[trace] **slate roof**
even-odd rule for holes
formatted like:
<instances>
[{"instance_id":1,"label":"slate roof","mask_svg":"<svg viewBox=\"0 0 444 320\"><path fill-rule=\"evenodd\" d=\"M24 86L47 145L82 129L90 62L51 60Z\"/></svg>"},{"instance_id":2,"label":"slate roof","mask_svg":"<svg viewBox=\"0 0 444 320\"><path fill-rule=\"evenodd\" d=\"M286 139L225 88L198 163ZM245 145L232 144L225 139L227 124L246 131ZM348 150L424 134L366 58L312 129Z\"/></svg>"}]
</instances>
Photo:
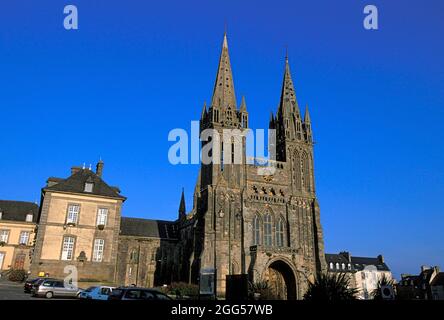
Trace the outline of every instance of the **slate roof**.
<instances>
[{"instance_id":1,"label":"slate roof","mask_svg":"<svg viewBox=\"0 0 444 320\"><path fill-rule=\"evenodd\" d=\"M17 221L25 222L27 214L33 213L33 222L36 222L38 217L39 207L37 204L31 202L15 201L4 200L0 200L0 210L2 213L2 220Z\"/></svg>"},{"instance_id":2,"label":"slate roof","mask_svg":"<svg viewBox=\"0 0 444 320\"><path fill-rule=\"evenodd\" d=\"M123 200L127 199L124 196L120 195L120 190L116 187L112 187L107 184L97 175L92 171L88 169L78 169L80 170L69 177L65 179L55 178L51 178L52 185L43 189L46 191L56 191L74 193L95 195L108 197L113 198L118 198ZM90 182L94 183L92 192L85 192L85 182Z\"/></svg>"},{"instance_id":3,"label":"slate roof","mask_svg":"<svg viewBox=\"0 0 444 320\"><path fill-rule=\"evenodd\" d=\"M176 223L172 221L154 220L137 218L121 217L121 224L120 235L132 236L147 237L159 238L164 239L177 239L177 230Z\"/></svg>"},{"instance_id":4,"label":"slate roof","mask_svg":"<svg viewBox=\"0 0 444 320\"><path fill-rule=\"evenodd\" d=\"M349 263L351 263L352 269L354 271L362 271L367 266L374 265L378 271L390 271L389 267L385 263L380 261L378 257L372 258L374 257L357 257L351 256L351 262L349 262L345 255L340 253L338 254L325 254L326 261L328 266L332 262L336 268L336 263L340 263L341 267L343 262L347 267ZM343 271L351 271L347 268Z\"/></svg>"},{"instance_id":5,"label":"slate roof","mask_svg":"<svg viewBox=\"0 0 444 320\"><path fill-rule=\"evenodd\" d=\"M325 254L326 262L329 263L331 262L335 264L336 263L344 263L346 264L350 262L345 258L345 256L341 254Z\"/></svg>"},{"instance_id":6,"label":"slate roof","mask_svg":"<svg viewBox=\"0 0 444 320\"><path fill-rule=\"evenodd\" d=\"M444 286L444 272L441 272L437 274L433 280L431 284L433 286Z\"/></svg>"}]
</instances>

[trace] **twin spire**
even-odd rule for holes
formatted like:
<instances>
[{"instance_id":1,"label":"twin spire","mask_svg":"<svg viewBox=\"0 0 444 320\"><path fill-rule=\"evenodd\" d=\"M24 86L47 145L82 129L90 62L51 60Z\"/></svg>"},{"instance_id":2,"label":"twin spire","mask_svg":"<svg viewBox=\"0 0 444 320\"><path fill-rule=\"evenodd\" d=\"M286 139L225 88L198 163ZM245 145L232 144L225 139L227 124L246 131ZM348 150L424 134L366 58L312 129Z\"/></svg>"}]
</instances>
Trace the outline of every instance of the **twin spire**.
<instances>
[{"instance_id":1,"label":"twin spire","mask_svg":"<svg viewBox=\"0 0 444 320\"><path fill-rule=\"evenodd\" d=\"M231 65L228 48L227 34L224 32L222 47L213 94L210 108L214 106L216 107L225 108L231 107L232 109L237 110L237 106ZM293 81L291 75L288 58L288 54L286 54L285 61L285 68L280 100L277 116L272 116L271 122L276 121L279 117L286 118L294 117L301 120L300 109L296 97ZM304 122L310 123L310 118L307 105L305 113ZM244 97L242 97L240 111L246 112L246 106ZM203 106L201 118L205 116L207 112L207 105Z\"/></svg>"}]
</instances>

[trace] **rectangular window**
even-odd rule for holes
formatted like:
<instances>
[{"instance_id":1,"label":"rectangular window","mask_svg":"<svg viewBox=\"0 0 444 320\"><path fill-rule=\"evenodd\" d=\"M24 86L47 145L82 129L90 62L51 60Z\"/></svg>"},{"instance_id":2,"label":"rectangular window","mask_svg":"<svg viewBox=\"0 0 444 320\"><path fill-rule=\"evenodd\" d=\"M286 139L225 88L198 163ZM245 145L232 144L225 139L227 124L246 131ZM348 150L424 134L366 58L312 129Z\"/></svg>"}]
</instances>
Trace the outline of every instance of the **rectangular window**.
<instances>
[{"instance_id":1,"label":"rectangular window","mask_svg":"<svg viewBox=\"0 0 444 320\"><path fill-rule=\"evenodd\" d=\"M73 253L74 249L75 239L74 237L64 237L63 242L61 259L64 260L72 260L73 258Z\"/></svg>"},{"instance_id":2,"label":"rectangular window","mask_svg":"<svg viewBox=\"0 0 444 320\"><path fill-rule=\"evenodd\" d=\"M29 241L29 238L30 232L26 231L24 231L20 233L19 244L22 244L27 245Z\"/></svg>"},{"instance_id":3,"label":"rectangular window","mask_svg":"<svg viewBox=\"0 0 444 320\"><path fill-rule=\"evenodd\" d=\"M0 230L0 242L8 243L9 234L9 230Z\"/></svg>"},{"instance_id":4,"label":"rectangular window","mask_svg":"<svg viewBox=\"0 0 444 320\"><path fill-rule=\"evenodd\" d=\"M80 207L79 205L74 205L70 204L68 208L67 222L68 224L70 223L77 224L79 215Z\"/></svg>"},{"instance_id":5,"label":"rectangular window","mask_svg":"<svg viewBox=\"0 0 444 320\"><path fill-rule=\"evenodd\" d=\"M94 243L93 260L93 261L97 262L101 262L103 260L104 244L105 241L102 239L95 239Z\"/></svg>"},{"instance_id":6,"label":"rectangular window","mask_svg":"<svg viewBox=\"0 0 444 320\"><path fill-rule=\"evenodd\" d=\"M33 214L27 214L26 217L26 222L32 222L33 218Z\"/></svg>"},{"instance_id":7,"label":"rectangular window","mask_svg":"<svg viewBox=\"0 0 444 320\"><path fill-rule=\"evenodd\" d=\"M101 225L105 226L107 223L108 213L108 209L104 208L100 208L98 211L97 220L97 225Z\"/></svg>"}]
</instances>

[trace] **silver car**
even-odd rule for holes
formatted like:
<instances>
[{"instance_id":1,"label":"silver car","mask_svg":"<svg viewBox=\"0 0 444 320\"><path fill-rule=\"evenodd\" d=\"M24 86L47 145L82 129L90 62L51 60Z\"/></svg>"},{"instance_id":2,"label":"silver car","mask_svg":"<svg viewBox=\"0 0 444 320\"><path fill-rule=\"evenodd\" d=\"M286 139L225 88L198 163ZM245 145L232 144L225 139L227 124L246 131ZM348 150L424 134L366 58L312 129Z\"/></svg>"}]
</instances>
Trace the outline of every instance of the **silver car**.
<instances>
[{"instance_id":1,"label":"silver car","mask_svg":"<svg viewBox=\"0 0 444 320\"><path fill-rule=\"evenodd\" d=\"M56 280L52 279L50 280L46 280L40 283L35 285L31 290L32 296L39 297L45 297L49 299L55 297L65 297L78 298L81 291L80 289L75 287L69 286L65 286L64 281L62 280Z\"/></svg>"}]
</instances>

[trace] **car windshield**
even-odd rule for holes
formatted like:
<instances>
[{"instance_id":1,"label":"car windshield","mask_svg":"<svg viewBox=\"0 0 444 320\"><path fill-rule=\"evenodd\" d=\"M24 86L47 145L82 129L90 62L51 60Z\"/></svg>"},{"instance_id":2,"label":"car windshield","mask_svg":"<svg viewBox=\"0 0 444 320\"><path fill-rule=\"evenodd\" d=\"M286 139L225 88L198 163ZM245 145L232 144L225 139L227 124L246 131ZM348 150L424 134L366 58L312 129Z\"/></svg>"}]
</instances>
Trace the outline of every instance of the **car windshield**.
<instances>
[{"instance_id":1,"label":"car windshield","mask_svg":"<svg viewBox=\"0 0 444 320\"><path fill-rule=\"evenodd\" d=\"M85 290L85 292L91 292L95 289L97 288L93 286L94 287L90 287Z\"/></svg>"}]
</instances>

